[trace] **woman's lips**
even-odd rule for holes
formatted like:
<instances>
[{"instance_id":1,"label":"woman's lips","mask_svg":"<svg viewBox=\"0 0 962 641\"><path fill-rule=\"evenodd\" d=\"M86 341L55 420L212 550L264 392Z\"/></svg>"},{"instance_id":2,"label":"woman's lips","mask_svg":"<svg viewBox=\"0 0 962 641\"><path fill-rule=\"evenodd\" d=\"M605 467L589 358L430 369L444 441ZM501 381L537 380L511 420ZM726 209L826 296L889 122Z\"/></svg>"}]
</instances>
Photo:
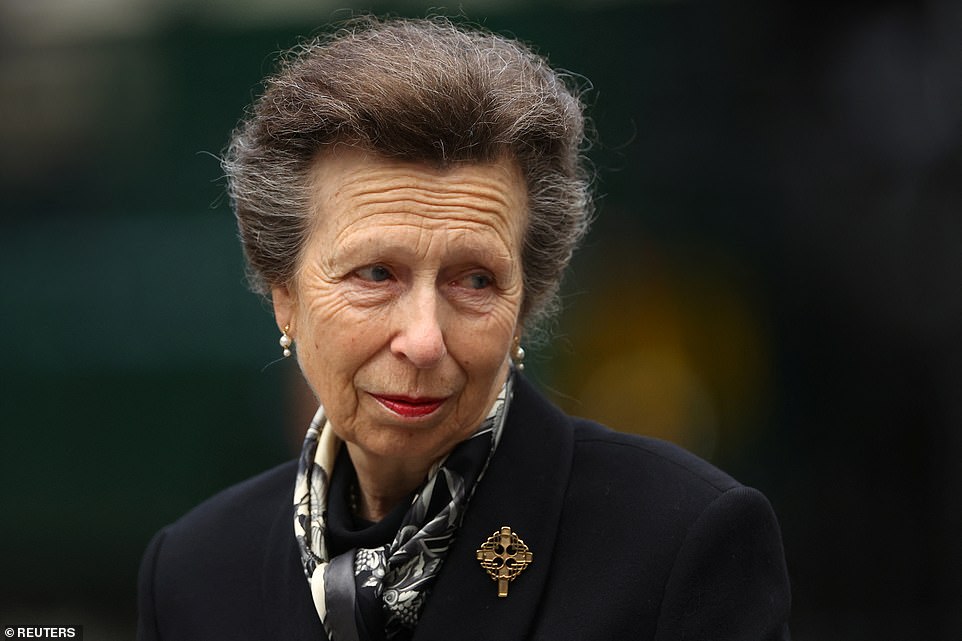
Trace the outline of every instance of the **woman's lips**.
<instances>
[{"instance_id":1,"label":"woman's lips","mask_svg":"<svg viewBox=\"0 0 962 641\"><path fill-rule=\"evenodd\" d=\"M372 394L373 398L386 408L396 414L408 418L420 418L431 414L441 407L445 400L444 398L414 398L403 396L390 396L386 395Z\"/></svg>"}]
</instances>

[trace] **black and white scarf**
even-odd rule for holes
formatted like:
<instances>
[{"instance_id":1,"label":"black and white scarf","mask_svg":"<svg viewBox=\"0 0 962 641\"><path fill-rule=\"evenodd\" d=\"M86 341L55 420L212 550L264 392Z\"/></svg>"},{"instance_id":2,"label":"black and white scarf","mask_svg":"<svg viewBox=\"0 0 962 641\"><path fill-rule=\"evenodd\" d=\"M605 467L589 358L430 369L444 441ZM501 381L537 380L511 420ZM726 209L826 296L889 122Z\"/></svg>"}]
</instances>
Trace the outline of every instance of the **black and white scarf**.
<instances>
[{"instance_id":1,"label":"black and white scarf","mask_svg":"<svg viewBox=\"0 0 962 641\"><path fill-rule=\"evenodd\" d=\"M385 639L409 637L417 623L427 597L463 517L464 511L498 444L510 401L513 373L508 378L487 416L472 436L457 445L448 456L431 467L426 482L417 490L392 543L373 549L353 549L330 559L326 534L328 492L335 460L342 443L334 434L322 408L318 410L308 430L300 457L294 496L294 530L316 609L332 641L359 641L360 630L383 623ZM382 611L359 623L356 617L365 617L364 609L378 603Z\"/></svg>"}]
</instances>

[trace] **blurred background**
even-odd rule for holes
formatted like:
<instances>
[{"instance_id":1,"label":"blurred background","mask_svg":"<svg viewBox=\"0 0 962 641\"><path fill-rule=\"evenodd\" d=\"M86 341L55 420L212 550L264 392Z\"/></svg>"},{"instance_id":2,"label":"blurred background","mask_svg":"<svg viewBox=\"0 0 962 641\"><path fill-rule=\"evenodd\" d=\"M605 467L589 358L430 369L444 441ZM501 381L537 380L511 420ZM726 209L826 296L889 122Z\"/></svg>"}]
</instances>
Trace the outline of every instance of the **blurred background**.
<instances>
[{"instance_id":1,"label":"blurred background","mask_svg":"<svg viewBox=\"0 0 962 641\"><path fill-rule=\"evenodd\" d=\"M466 1L457 5L475 22L533 43L556 64L589 78L600 217L565 286L566 308L549 343L529 348L529 374L569 411L678 442L766 492L780 517L794 592L793 634L797 640L962 639L962 25L962 4L949 0L907 2L773 3L603 0L595 3ZM323 0L4 0L0 7L0 422L0 624L84 624L88 639L130 639L135 631L135 572L151 534L213 492L293 456L310 412L293 361L278 362L277 333L266 305L244 289L242 259L216 158L277 53L353 8L422 16L431 5L412 2L332 3Z\"/></svg>"}]
</instances>

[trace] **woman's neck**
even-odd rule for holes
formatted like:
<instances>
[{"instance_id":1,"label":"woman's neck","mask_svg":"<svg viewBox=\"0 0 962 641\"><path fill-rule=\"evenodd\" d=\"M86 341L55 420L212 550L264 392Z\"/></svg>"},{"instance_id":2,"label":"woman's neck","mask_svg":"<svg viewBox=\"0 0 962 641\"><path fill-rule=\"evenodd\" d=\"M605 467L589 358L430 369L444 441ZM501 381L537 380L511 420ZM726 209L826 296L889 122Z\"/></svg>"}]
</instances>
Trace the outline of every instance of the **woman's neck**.
<instances>
[{"instance_id":1,"label":"woman's neck","mask_svg":"<svg viewBox=\"0 0 962 641\"><path fill-rule=\"evenodd\" d=\"M357 511L355 515L367 521L378 522L390 512L425 481L433 461L387 459L380 457L372 457L349 442L346 445L357 475L358 482Z\"/></svg>"}]
</instances>

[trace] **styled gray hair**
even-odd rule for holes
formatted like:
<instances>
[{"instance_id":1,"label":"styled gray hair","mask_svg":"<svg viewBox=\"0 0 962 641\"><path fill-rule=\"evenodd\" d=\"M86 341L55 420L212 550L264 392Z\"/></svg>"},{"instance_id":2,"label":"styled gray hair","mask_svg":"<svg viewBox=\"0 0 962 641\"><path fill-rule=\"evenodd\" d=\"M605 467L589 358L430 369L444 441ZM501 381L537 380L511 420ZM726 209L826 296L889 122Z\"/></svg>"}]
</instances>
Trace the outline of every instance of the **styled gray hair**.
<instances>
[{"instance_id":1,"label":"styled gray hair","mask_svg":"<svg viewBox=\"0 0 962 641\"><path fill-rule=\"evenodd\" d=\"M265 88L232 135L223 163L245 253L252 290L268 296L272 286L292 284L301 250L312 227L308 177L320 151L335 144L348 144L384 156L444 167L455 163L490 162L506 157L519 163L527 189L528 207L522 254L524 290L520 321L529 330L557 311L560 280L591 219L590 176L584 156L585 124L579 91L571 76L551 68L546 59L516 41L477 29L455 25L448 18L392 19L353 18L336 31L300 45L283 55L277 72L265 80Z\"/></svg>"}]
</instances>

